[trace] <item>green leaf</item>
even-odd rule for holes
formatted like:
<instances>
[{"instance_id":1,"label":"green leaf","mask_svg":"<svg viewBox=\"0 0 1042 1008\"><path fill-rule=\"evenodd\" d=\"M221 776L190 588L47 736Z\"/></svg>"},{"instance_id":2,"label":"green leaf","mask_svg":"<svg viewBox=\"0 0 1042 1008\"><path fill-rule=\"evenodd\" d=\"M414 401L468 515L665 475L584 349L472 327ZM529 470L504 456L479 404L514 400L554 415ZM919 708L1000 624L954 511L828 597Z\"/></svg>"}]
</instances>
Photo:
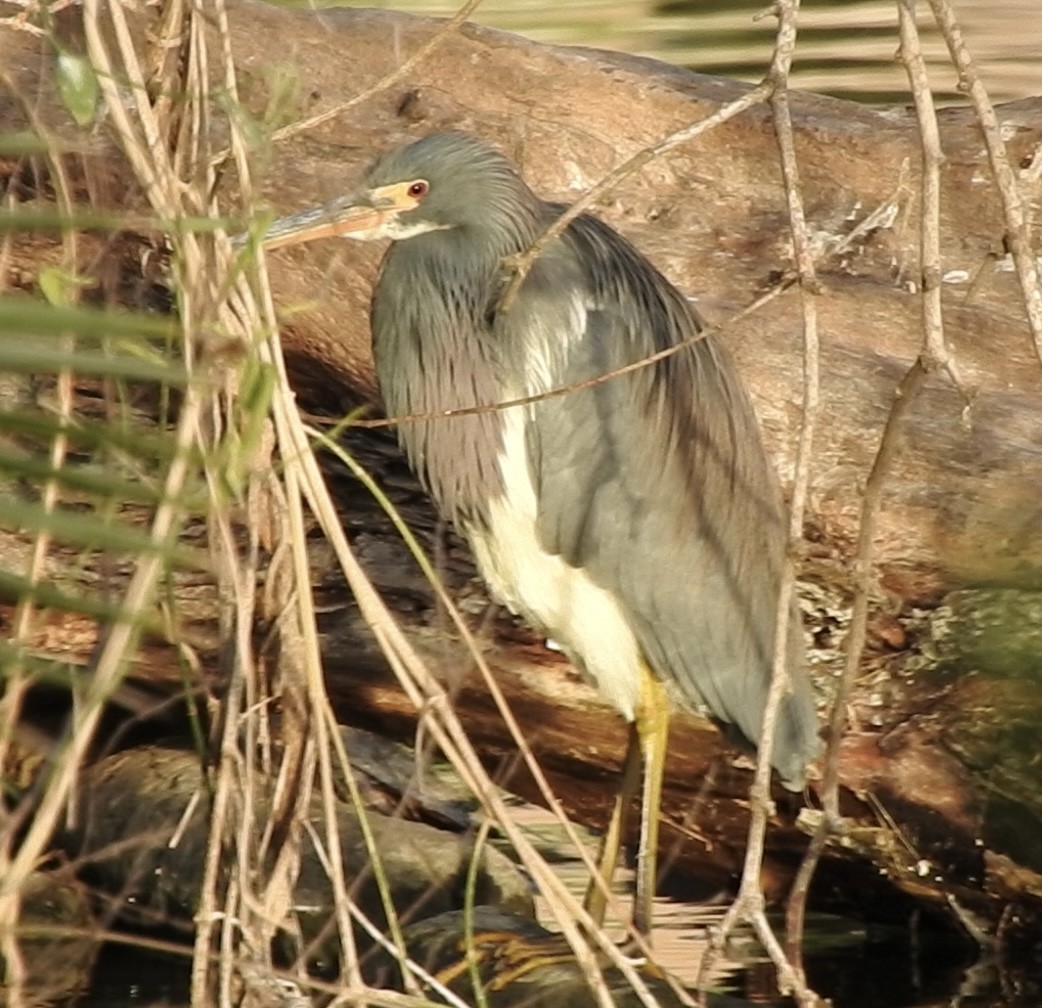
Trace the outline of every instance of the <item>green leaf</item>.
<instances>
[{"instance_id":1,"label":"green leaf","mask_svg":"<svg viewBox=\"0 0 1042 1008\"><path fill-rule=\"evenodd\" d=\"M0 433L10 435L32 438L49 443L59 436L65 436L70 444L87 449L115 448L135 458L164 463L175 456L177 449L172 437L153 433L133 427L123 428L111 422L100 422L81 417L68 418L29 410L0 411Z\"/></svg>"},{"instance_id":2,"label":"green leaf","mask_svg":"<svg viewBox=\"0 0 1042 1008\"><path fill-rule=\"evenodd\" d=\"M91 285L90 279L61 268L52 266L43 268L38 275L38 283L41 291L50 305L58 307L66 307L76 302L76 292Z\"/></svg>"},{"instance_id":3,"label":"green leaf","mask_svg":"<svg viewBox=\"0 0 1042 1008\"><path fill-rule=\"evenodd\" d=\"M255 458L268 417L271 400L277 379L276 371L272 366L252 360L247 362L242 374L237 405L241 418L239 431L231 433L220 448L229 456L225 474L234 493L239 494L245 486L251 468L255 463Z\"/></svg>"},{"instance_id":4,"label":"green leaf","mask_svg":"<svg viewBox=\"0 0 1042 1008\"><path fill-rule=\"evenodd\" d=\"M24 646L0 641L0 679L17 671L30 675L36 683L44 683L57 687L69 689L84 675L84 667L74 663L46 657L35 653Z\"/></svg>"},{"instance_id":5,"label":"green leaf","mask_svg":"<svg viewBox=\"0 0 1042 1008\"><path fill-rule=\"evenodd\" d=\"M71 349L51 342L27 337L20 340L0 339L0 372L31 373L57 373L63 370L69 370L79 375L93 374L116 378L172 384L186 384L188 376L183 367L160 360L140 360L137 356L109 354L101 351Z\"/></svg>"},{"instance_id":6,"label":"green leaf","mask_svg":"<svg viewBox=\"0 0 1042 1008\"><path fill-rule=\"evenodd\" d=\"M49 305L39 299L26 296L0 296L0 333L19 330L37 335L65 335L71 332L100 339L116 336L135 337L142 340L174 338L178 331L176 323L168 318L148 314L84 307L64 307Z\"/></svg>"},{"instance_id":7,"label":"green leaf","mask_svg":"<svg viewBox=\"0 0 1042 1008\"><path fill-rule=\"evenodd\" d=\"M114 622L127 622L128 613L121 603L108 601L98 593L74 593L62 590L49 583L33 582L23 576L0 570L0 597L13 601L31 601L40 607L69 612L76 612ZM143 613L137 621L146 628L154 627L158 629L161 625L159 619Z\"/></svg>"},{"instance_id":8,"label":"green leaf","mask_svg":"<svg viewBox=\"0 0 1042 1008\"><path fill-rule=\"evenodd\" d=\"M153 540L146 530L130 523L101 519L91 512L61 508L47 510L34 502L26 502L4 494L0 499L0 519L5 525L24 531L43 532L62 541L91 549L129 554L159 554L179 566L199 568L206 567L200 556L187 548L181 547L172 539L165 542Z\"/></svg>"},{"instance_id":9,"label":"green leaf","mask_svg":"<svg viewBox=\"0 0 1042 1008\"><path fill-rule=\"evenodd\" d=\"M33 132L27 130L0 134L0 156L11 157L21 157L33 155L45 155L72 149L72 145L64 143L57 139L46 141Z\"/></svg>"},{"instance_id":10,"label":"green leaf","mask_svg":"<svg viewBox=\"0 0 1042 1008\"><path fill-rule=\"evenodd\" d=\"M66 108L77 124L82 127L88 127L94 120L98 101L99 89L97 78L91 65L83 56L62 50L57 56L55 72L61 98Z\"/></svg>"},{"instance_id":11,"label":"green leaf","mask_svg":"<svg viewBox=\"0 0 1042 1008\"><path fill-rule=\"evenodd\" d=\"M162 497L161 489L144 483L123 478L114 472L111 466L79 464L67 462L55 470L49 459L27 454L17 455L4 452L0 447L0 473L6 473L17 479L39 485L51 480L75 492L99 498L146 504L158 504ZM192 501L182 499L181 504L186 509L192 506ZM194 510L202 507L200 500L194 503Z\"/></svg>"}]
</instances>

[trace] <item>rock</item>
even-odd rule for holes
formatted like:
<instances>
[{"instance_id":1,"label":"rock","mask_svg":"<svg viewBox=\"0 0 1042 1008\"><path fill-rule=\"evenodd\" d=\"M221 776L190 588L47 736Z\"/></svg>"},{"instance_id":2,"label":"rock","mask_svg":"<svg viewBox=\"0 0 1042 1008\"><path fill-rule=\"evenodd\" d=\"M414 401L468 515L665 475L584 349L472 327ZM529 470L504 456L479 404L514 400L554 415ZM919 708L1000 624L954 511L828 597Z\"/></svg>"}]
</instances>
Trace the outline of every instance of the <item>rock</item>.
<instances>
[{"instance_id":1,"label":"rock","mask_svg":"<svg viewBox=\"0 0 1042 1008\"><path fill-rule=\"evenodd\" d=\"M90 974L100 941L94 934L96 923L87 889L67 872L62 874L38 872L32 874L20 892L21 904L17 940L25 971L24 995L36 1005L64 1002L83 990L90 978ZM0 1005L15 1004L6 997L11 988L0 985ZM10 983L2 955L0 955L0 974Z\"/></svg>"},{"instance_id":2,"label":"rock","mask_svg":"<svg viewBox=\"0 0 1042 1008\"><path fill-rule=\"evenodd\" d=\"M125 750L86 769L78 795L76 827L62 840L66 851L86 864L90 878L121 901L122 915L138 922L190 925L198 904L208 837L210 801L200 760L192 752L154 747ZM475 852L467 839L420 824L367 812L367 818L396 909L405 921L462 907L467 874ZM320 943L309 950L313 966L325 970L336 964L339 940L330 924L333 892L326 871L307 840L301 844L299 875L293 897L297 921L306 947L317 938ZM358 907L383 931L387 920L356 811L342 801L337 806L344 875ZM532 899L524 876L505 856L492 848L481 851L476 886L479 899L523 915L532 913ZM264 781L254 796L258 824L266 824ZM312 803L311 818L321 836L321 806L317 799ZM360 930L355 939L366 946L372 939ZM231 855L221 871L231 873L234 859Z\"/></svg>"}]
</instances>

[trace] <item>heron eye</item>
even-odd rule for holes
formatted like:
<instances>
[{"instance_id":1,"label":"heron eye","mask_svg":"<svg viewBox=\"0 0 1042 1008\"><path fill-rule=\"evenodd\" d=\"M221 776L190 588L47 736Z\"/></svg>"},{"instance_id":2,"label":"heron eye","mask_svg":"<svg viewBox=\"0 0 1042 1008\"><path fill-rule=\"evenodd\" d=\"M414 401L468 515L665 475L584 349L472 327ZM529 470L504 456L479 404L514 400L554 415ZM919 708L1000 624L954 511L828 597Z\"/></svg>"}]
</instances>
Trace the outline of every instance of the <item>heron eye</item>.
<instances>
[{"instance_id":1,"label":"heron eye","mask_svg":"<svg viewBox=\"0 0 1042 1008\"><path fill-rule=\"evenodd\" d=\"M429 183L424 180L417 180L409 185L407 193L410 197L417 199L421 198L426 195L429 190Z\"/></svg>"}]
</instances>

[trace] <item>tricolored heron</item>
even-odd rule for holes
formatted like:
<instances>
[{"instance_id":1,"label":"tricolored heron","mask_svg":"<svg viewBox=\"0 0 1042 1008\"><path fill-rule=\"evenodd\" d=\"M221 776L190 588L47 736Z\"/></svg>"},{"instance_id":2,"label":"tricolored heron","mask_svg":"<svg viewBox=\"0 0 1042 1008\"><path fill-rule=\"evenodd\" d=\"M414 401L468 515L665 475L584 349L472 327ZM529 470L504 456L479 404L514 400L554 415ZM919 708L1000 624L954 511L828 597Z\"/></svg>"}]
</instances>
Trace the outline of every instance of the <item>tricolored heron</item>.
<instances>
[{"instance_id":1,"label":"tricolored heron","mask_svg":"<svg viewBox=\"0 0 1042 1008\"><path fill-rule=\"evenodd\" d=\"M397 429L404 451L441 511L464 534L494 595L559 644L633 726L624 780L602 852L601 872L609 879L617 856L622 813L635 791L640 762L644 772L634 926L647 933L654 890L659 808L670 702L705 711L755 743L760 733L769 681L786 532L780 497L750 402L727 351L709 336L656 363L595 384L581 385L696 336L705 325L686 299L625 239L594 216L580 216L537 258L508 311L500 304L511 258L527 249L565 207L540 200L503 155L471 135L438 132L389 152L372 165L361 191L275 222L264 237L269 248L334 235L365 240L391 239L374 291L371 320L377 378L388 416L408 416L506 402L577 384L573 391L520 406L402 423ZM817 751L817 719L803 671L802 634L794 609L788 642L790 688L781 710L772 761L786 787L801 789L806 765ZM596 895L589 901L599 917L604 903Z\"/></svg>"}]
</instances>

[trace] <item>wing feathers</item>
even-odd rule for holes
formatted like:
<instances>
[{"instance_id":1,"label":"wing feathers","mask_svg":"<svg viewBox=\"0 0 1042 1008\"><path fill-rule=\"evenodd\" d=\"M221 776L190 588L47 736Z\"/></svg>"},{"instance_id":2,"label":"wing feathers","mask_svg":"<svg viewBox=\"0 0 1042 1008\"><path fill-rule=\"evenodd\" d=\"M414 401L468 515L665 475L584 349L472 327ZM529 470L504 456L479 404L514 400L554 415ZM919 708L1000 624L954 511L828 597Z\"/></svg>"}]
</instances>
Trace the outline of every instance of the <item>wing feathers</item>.
<instances>
[{"instance_id":1,"label":"wing feathers","mask_svg":"<svg viewBox=\"0 0 1042 1008\"><path fill-rule=\"evenodd\" d=\"M651 667L689 703L704 704L715 717L737 725L751 741L758 737L770 672L775 611L786 538L777 486L761 442L758 423L729 355L709 337L654 365L535 405L529 409L527 444L539 505L537 531L542 545L619 597ZM496 322L500 346L526 358L509 362L532 378L527 393L578 383L608 373L696 335L702 324L678 292L625 242L594 218L580 218L531 274L514 311ZM802 674L802 644L797 621L790 646L796 691L787 701L774 761L785 779L799 784L804 764L816 749L816 718Z\"/></svg>"}]
</instances>

